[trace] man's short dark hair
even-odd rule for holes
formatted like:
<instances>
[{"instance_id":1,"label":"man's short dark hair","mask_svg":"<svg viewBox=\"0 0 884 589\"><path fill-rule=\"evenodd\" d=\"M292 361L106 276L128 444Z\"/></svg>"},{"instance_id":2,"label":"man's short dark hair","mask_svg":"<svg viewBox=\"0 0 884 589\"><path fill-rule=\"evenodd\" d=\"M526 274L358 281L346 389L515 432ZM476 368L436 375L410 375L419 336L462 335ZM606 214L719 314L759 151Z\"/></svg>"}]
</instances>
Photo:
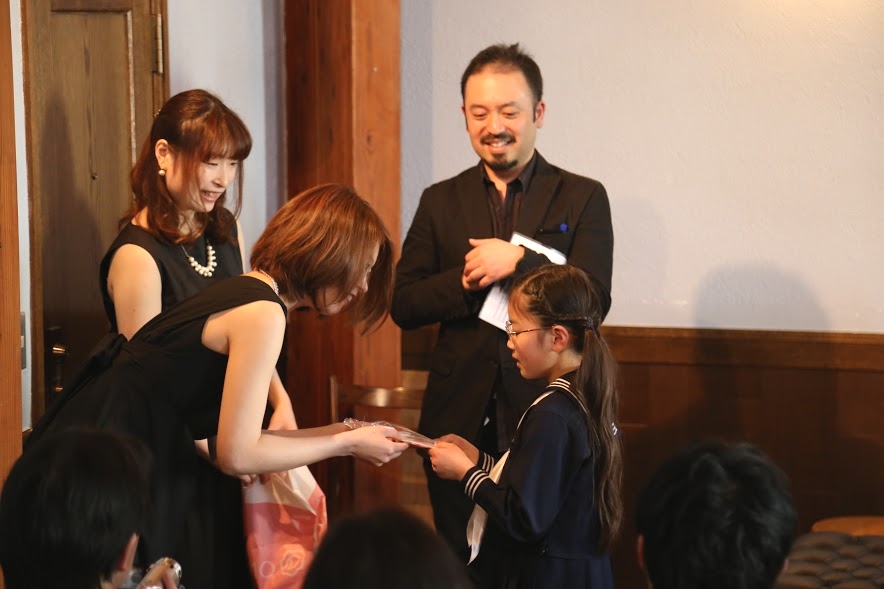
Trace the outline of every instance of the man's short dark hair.
<instances>
[{"instance_id":1,"label":"man's short dark hair","mask_svg":"<svg viewBox=\"0 0 884 589\"><path fill-rule=\"evenodd\" d=\"M796 515L785 474L756 447L744 443L732 445L712 440L687 448L670 459L656 472L639 493L637 513L637 532L643 536L643 552L646 571L654 589L767 589L772 588L791 548L796 528Z\"/></svg>"},{"instance_id":2,"label":"man's short dark hair","mask_svg":"<svg viewBox=\"0 0 884 589\"><path fill-rule=\"evenodd\" d=\"M150 460L148 450L134 440L111 433L88 430L72 430L47 435L31 445L13 466L0 494L0 562L8 589L49 589L61 586L82 589L98 587L100 579L109 579L117 566L133 533L140 534L148 518L149 496L147 476Z\"/></svg>"},{"instance_id":3,"label":"man's short dark hair","mask_svg":"<svg viewBox=\"0 0 884 589\"><path fill-rule=\"evenodd\" d=\"M531 56L520 48L519 43L510 45L502 44L491 45L479 52L470 62L462 75L461 84L462 99L465 99L465 89L467 82L470 77L483 71L488 68L501 72L519 71L524 75L534 97L534 107L541 101L543 92L543 81L539 66Z\"/></svg>"}]
</instances>

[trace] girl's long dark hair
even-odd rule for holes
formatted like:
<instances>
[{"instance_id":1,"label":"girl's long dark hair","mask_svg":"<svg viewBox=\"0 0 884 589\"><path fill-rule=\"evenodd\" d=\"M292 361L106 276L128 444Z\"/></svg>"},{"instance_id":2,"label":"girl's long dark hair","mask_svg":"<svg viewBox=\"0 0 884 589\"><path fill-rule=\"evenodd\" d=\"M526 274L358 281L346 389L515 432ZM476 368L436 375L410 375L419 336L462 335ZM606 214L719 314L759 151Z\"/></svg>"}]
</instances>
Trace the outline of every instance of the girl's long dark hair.
<instances>
[{"instance_id":1,"label":"girl's long dark hair","mask_svg":"<svg viewBox=\"0 0 884 589\"><path fill-rule=\"evenodd\" d=\"M620 440L615 428L618 413L617 366L605 340L601 335L598 324L603 315L600 301L589 279L581 269L567 265L546 265L526 273L517 280L510 296L522 311L536 318L539 325L560 325L574 335L573 347L583 357L576 376L576 394L587 415L587 429L594 460L595 485L593 498L598 508L601 527L599 550L608 550L620 528L623 516L622 487L622 454Z\"/></svg>"}]
</instances>

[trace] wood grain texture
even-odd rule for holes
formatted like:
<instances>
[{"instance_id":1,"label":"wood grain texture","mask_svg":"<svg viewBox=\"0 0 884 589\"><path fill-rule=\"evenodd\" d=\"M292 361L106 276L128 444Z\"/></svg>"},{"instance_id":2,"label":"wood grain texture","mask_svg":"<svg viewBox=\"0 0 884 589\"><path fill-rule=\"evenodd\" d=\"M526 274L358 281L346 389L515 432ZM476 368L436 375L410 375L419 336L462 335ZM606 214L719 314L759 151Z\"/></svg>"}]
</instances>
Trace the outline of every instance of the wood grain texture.
<instances>
[{"instance_id":1,"label":"wood grain texture","mask_svg":"<svg viewBox=\"0 0 884 589\"><path fill-rule=\"evenodd\" d=\"M399 71L398 17L398 0L375 1L339 0L301 0L285 3L286 182L290 196L321 182L349 183L376 208L391 232L394 243L398 244L399 192ZM327 394L329 377L334 374L344 383L377 386L398 385L401 359L399 330L389 321L366 337L343 316L320 320L307 313L292 313L288 331L286 385L292 397L299 424L307 426L327 424L330 414ZM321 480L321 464L316 469Z\"/></svg>"},{"instance_id":2,"label":"wood grain texture","mask_svg":"<svg viewBox=\"0 0 884 589\"><path fill-rule=\"evenodd\" d=\"M20 330L20 295L17 194L16 172L17 164L15 145L15 124L12 76L12 53L9 2L4 0L0 8L0 85L0 142L4 147L0 152L0 274L3 280L3 286L0 290L0 381L4 382L0 390L0 420L4 427L0 428L0 485L4 481L12 464L21 453L22 439L22 406ZM0 589L4 586L0 579Z\"/></svg>"},{"instance_id":3,"label":"wood grain texture","mask_svg":"<svg viewBox=\"0 0 884 589\"><path fill-rule=\"evenodd\" d=\"M352 105L353 183L359 193L371 203L383 220L396 247L400 244L400 109L399 0L359 0L352 3ZM399 385L401 364L400 329L388 318L377 331L356 339L354 350L354 383L392 387Z\"/></svg>"},{"instance_id":4,"label":"wood grain texture","mask_svg":"<svg viewBox=\"0 0 884 589\"><path fill-rule=\"evenodd\" d=\"M168 91L168 78L158 64L156 14L165 11L165 0L92 0L62 1L26 0L22 1L30 207L30 244L32 277L32 362L33 420L42 414L47 391L45 349L56 341L44 340L47 328L60 327L69 354L63 370L69 377L108 328L96 279L99 260L117 232L119 218L130 203L129 172L144 138Z\"/></svg>"},{"instance_id":5,"label":"wood grain texture","mask_svg":"<svg viewBox=\"0 0 884 589\"><path fill-rule=\"evenodd\" d=\"M286 169L287 193L292 196L317 184L329 182L352 184L352 145L349 139L352 131L350 47L351 43L350 2L341 0L301 0L285 4L285 104L287 165ZM299 424L303 427L323 425L328 422L330 411L327 394L330 376L334 374L347 383L352 383L354 330L342 317L318 319L313 312L295 313L289 315L285 385L290 394ZM317 477L322 485L322 465L317 467Z\"/></svg>"}]
</instances>

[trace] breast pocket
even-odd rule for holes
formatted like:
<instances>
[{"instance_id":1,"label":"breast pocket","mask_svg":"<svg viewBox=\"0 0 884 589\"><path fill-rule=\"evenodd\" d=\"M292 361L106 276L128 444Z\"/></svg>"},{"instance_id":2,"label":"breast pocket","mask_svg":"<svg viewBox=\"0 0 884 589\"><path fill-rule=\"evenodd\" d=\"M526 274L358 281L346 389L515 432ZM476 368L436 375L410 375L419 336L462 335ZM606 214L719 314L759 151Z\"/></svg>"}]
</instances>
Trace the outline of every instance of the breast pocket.
<instances>
[{"instance_id":1,"label":"breast pocket","mask_svg":"<svg viewBox=\"0 0 884 589\"><path fill-rule=\"evenodd\" d=\"M536 234L534 238L537 241L562 253L566 258L570 256L570 250L573 239L573 233L569 231L564 232L552 233L544 232Z\"/></svg>"}]
</instances>

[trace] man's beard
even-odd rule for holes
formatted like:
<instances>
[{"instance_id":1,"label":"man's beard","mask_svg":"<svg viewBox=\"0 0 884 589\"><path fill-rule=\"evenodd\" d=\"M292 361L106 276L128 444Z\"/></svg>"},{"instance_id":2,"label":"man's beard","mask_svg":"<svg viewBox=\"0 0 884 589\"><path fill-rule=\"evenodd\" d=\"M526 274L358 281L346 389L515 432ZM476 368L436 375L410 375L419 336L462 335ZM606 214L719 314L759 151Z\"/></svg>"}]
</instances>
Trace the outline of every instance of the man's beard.
<instances>
[{"instance_id":1,"label":"man's beard","mask_svg":"<svg viewBox=\"0 0 884 589\"><path fill-rule=\"evenodd\" d=\"M505 172L517 166L518 162L517 158L510 160L502 159L506 157L506 154L500 154L498 157L491 156L491 158L482 160L492 170L496 172ZM482 139L483 144L487 144L498 140L502 140L510 142L514 142L514 137L510 134L505 132L498 135L487 134Z\"/></svg>"},{"instance_id":2,"label":"man's beard","mask_svg":"<svg viewBox=\"0 0 884 589\"><path fill-rule=\"evenodd\" d=\"M517 166L518 162L516 159L509 160L487 159L483 159L484 163L492 170L496 172L502 172L510 170Z\"/></svg>"}]
</instances>

